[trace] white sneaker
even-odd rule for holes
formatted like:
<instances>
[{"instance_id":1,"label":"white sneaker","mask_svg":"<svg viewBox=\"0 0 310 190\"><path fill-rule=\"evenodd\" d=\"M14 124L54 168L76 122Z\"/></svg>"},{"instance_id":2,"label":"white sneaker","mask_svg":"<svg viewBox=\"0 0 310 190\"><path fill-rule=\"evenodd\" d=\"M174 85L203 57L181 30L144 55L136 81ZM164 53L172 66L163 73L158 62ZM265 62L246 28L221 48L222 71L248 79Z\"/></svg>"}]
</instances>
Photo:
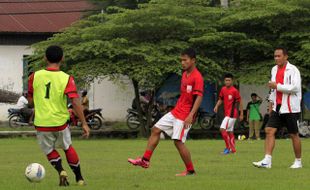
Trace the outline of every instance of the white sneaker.
<instances>
[{"instance_id":1,"label":"white sneaker","mask_svg":"<svg viewBox=\"0 0 310 190\"><path fill-rule=\"evenodd\" d=\"M294 162L293 165L290 166L291 169L297 169L302 168L302 166L301 162Z\"/></svg>"},{"instance_id":2,"label":"white sneaker","mask_svg":"<svg viewBox=\"0 0 310 190\"><path fill-rule=\"evenodd\" d=\"M262 168L266 168L270 169L271 167L271 163L264 163L264 160L257 162L253 162L253 164L255 167Z\"/></svg>"}]
</instances>

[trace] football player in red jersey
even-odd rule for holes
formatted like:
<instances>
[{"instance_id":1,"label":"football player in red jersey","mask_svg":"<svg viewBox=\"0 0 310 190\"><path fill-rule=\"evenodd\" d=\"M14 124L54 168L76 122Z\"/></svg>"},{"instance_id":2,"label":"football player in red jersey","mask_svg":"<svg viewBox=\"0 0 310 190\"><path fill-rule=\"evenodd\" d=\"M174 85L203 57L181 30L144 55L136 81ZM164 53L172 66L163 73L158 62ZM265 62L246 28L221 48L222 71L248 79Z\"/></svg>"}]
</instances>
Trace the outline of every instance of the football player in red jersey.
<instances>
[{"instance_id":1,"label":"football player in red jersey","mask_svg":"<svg viewBox=\"0 0 310 190\"><path fill-rule=\"evenodd\" d=\"M235 143L234 131L234 127L236 120L238 117L238 107L239 105L240 117L240 121L244 120L243 119L243 107L239 91L233 86L233 75L231 74L226 74L224 77L225 86L223 87L222 88L220 92L219 99L214 109L214 112L217 113L219 107L223 102L224 106L224 111L225 117L220 127L221 134L225 142L226 147L223 152L223 154L235 153L236 152Z\"/></svg>"},{"instance_id":2,"label":"football player in red jersey","mask_svg":"<svg viewBox=\"0 0 310 190\"><path fill-rule=\"evenodd\" d=\"M182 76L181 85L181 94L175 107L172 111L163 116L154 126L150 137L148 141L148 144L144 154L141 158L133 159L129 158L128 162L136 166L140 166L144 168L148 168L149 166L151 157L153 153L159 142L161 132L164 132L172 138L177 149L186 167L186 171L175 175L178 176L183 176L194 175L195 173L194 167L192 162L190 153L184 144L188 133L195 118L196 113L202 101L203 95L204 85L204 81L202 76L196 67L196 52L190 48L185 50L181 54L181 61L184 72Z\"/></svg>"}]
</instances>

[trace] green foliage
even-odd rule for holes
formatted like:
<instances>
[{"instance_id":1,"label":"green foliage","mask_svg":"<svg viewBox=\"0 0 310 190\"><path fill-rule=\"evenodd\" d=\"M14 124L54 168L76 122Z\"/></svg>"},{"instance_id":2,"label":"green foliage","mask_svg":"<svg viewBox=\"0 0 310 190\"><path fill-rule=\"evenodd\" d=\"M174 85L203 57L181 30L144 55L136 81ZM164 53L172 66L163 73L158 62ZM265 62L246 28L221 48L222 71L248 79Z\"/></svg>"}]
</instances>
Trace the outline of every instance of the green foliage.
<instances>
[{"instance_id":1,"label":"green foliage","mask_svg":"<svg viewBox=\"0 0 310 190\"><path fill-rule=\"evenodd\" d=\"M145 88L157 88L170 73L181 73L178 57L181 50L189 46L195 47L198 52L198 66L205 75L206 79L213 80L219 79L224 72L234 72L242 83L264 83L268 80L273 62L273 51L275 47L280 45L289 48L290 62L297 65L300 69L305 83L310 81L309 67L310 63L310 5L308 0L232 0L230 8L211 7L215 1L203 0L152 0L148 3L137 4L141 1L109 1L96 1L103 3L107 6L113 5L105 9L107 13L94 15L84 19L61 33L56 35L47 41L33 45L35 52L31 58L34 62L37 68L43 67L42 58L44 50L49 44L59 44L64 48L66 55L66 62L64 69L75 76L79 83L90 83L94 78L107 76L112 79L116 79L120 76L125 75L131 79L139 82L139 85ZM131 3L132 7L126 6Z\"/></svg>"}]
</instances>

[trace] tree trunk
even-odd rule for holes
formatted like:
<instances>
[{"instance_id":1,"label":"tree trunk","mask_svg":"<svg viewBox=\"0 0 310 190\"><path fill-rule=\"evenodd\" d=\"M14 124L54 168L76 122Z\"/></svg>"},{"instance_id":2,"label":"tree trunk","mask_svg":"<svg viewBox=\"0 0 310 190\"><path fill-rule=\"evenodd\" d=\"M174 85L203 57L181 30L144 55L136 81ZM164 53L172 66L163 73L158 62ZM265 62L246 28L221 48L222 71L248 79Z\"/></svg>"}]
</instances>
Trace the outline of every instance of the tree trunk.
<instances>
[{"instance_id":1,"label":"tree trunk","mask_svg":"<svg viewBox=\"0 0 310 190\"><path fill-rule=\"evenodd\" d=\"M150 129L153 125L153 113L152 113L154 106L154 102L155 92L153 91L151 91L151 97L148 104L146 116L146 130L148 137L150 134Z\"/></svg>"},{"instance_id":2,"label":"tree trunk","mask_svg":"<svg viewBox=\"0 0 310 190\"><path fill-rule=\"evenodd\" d=\"M140 125L140 132L143 137L147 137L148 135L147 131L146 130L146 126L145 126L146 124L143 118L144 117L143 115L143 111L142 111L140 99L139 86L138 82L134 80L132 80L133 86L134 86L135 98L136 101L135 102L137 109L138 113L138 117Z\"/></svg>"}]
</instances>

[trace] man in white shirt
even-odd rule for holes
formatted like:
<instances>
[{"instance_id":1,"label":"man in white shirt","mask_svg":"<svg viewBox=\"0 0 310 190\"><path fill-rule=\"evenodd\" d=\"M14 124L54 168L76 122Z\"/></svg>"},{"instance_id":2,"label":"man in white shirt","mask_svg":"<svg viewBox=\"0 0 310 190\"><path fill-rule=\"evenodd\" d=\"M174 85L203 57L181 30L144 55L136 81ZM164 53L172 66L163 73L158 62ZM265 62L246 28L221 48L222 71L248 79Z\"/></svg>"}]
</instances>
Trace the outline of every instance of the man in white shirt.
<instances>
[{"instance_id":1,"label":"man in white shirt","mask_svg":"<svg viewBox=\"0 0 310 190\"><path fill-rule=\"evenodd\" d=\"M275 144L275 132L282 127L286 127L291 137L295 155L295 160L293 164L290 168L295 169L302 168L301 157L301 142L299 137L298 126L299 115L301 111L301 101L302 97L301 86L301 78L300 73L297 67L293 65L288 62L288 54L286 48L277 48L274 54L274 58L277 65L272 68L271 75L272 75L271 80L268 84L269 88L271 89L269 111L270 109L270 117L266 128L265 129L266 134L265 145L265 158L258 162L253 162L253 165L260 168L271 168L272 160L272 154Z\"/></svg>"},{"instance_id":2,"label":"man in white shirt","mask_svg":"<svg viewBox=\"0 0 310 190\"><path fill-rule=\"evenodd\" d=\"M27 93L23 93L21 97L18 99L16 107L19 109L26 108L28 106Z\"/></svg>"}]
</instances>

